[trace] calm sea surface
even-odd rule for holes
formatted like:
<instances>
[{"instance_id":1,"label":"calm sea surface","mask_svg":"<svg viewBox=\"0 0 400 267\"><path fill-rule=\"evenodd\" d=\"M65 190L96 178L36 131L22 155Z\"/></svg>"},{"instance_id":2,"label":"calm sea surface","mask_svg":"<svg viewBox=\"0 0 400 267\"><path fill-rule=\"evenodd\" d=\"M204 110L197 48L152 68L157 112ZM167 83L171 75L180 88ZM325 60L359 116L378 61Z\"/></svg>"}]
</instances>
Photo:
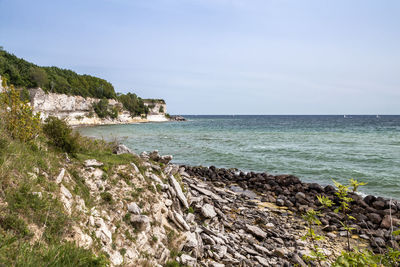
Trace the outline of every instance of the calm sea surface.
<instances>
[{"instance_id":1,"label":"calm sea surface","mask_svg":"<svg viewBox=\"0 0 400 267\"><path fill-rule=\"evenodd\" d=\"M315 181L321 184L332 184L331 178L345 183L350 177L369 183L360 191L364 193L378 195L400 199L400 116L346 116L288 116L185 116L190 121L184 122L152 123L144 124L87 127L78 129L82 134L111 140L116 139L125 144L136 152L159 150L161 154L172 154L174 158L173 162L196 165L236 168L247 171L266 172L276 174L293 174L308 182Z\"/></svg>"}]
</instances>

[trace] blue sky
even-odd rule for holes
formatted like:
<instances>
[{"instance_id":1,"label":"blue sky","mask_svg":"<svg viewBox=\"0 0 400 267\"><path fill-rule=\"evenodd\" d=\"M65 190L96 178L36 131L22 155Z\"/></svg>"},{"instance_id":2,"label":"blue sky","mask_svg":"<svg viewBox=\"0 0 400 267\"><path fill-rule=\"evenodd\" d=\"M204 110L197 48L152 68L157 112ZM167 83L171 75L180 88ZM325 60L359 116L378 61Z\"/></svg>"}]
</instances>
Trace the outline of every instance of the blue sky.
<instances>
[{"instance_id":1,"label":"blue sky","mask_svg":"<svg viewBox=\"0 0 400 267\"><path fill-rule=\"evenodd\" d=\"M104 78L112 83L119 92L131 91L145 98L165 98L170 114L400 114L400 1L296 0L125 0L24 0L0 0L0 45L8 51L39 65L53 65Z\"/></svg>"}]
</instances>

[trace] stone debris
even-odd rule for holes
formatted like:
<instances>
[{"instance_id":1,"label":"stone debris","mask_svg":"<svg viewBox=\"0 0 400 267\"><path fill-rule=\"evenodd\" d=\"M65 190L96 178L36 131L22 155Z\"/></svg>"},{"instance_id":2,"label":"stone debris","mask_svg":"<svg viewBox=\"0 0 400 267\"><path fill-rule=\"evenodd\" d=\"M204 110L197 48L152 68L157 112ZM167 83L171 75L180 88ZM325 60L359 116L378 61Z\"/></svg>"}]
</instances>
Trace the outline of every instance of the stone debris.
<instances>
[{"instance_id":1,"label":"stone debris","mask_svg":"<svg viewBox=\"0 0 400 267\"><path fill-rule=\"evenodd\" d=\"M100 167L104 165L104 164L100 162L95 159L87 159L89 160L85 160L84 163L85 167Z\"/></svg>"},{"instance_id":2,"label":"stone debris","mask_svg":"<svg viewBox=\"0 0 400 267\"><path fill-rule=\"evenodd\" d=\"M114 146L113 153L118 155L123 154L131 154L136 155L133 151L126 146L122 144L118 144L115 148Z\"/></svg>"},{"instance_id":3,"label":"stone debris","mask_svg":"<svg viewBox=\"0 0 400 267\"><path fill-rule=\"evenodd\" d=\"M116 167L116 174L109 177L100 167L104 164L95 160L86 160L80 174L84 177L91 196L98 199L103 206L95 206L90 209L85 207L85 201L71 194L66 179L58 177L68 177L67 168L62 169L56 180L60 187L60 196L65 208L71 214L78 206L84 218L81 225L73 227L75 233L74 241L81 246L93 248L95 243L108 254L112 266L142 266L146 260L152 266L164 266L167 261L175 261L187 266L314 266L313 263L303 261L303 256L311 253L312 244L300 238L306 234L306 224L300 215L310 208L318 209L316 195L321 194L333 198L335 189L329 186L323 187L316 184L302 183L297 177L289 175L272 176L268 174L246 173L230 170L200 167L181 166L169 163L172 157L161 156L155 151L150 153L141 152L139 162ZM354 197L359 206L351 206L354 211L356 234L361 235L357 242L365 246L370 244L373 248L381 249L388 245L388 229L399 222L398 211L400 207L397 202L392 205L383 199L369 196L364 198ZM343 218L329 209L321 219L322 226L317 230L328 238L317 242L320 248L329 258L324 266L328 266L333 258L339 255L346 245L346 237L341 235L342 229L340 222ZM392 217L382 210L391 207ZM110 203L104 203L104 195L109 195ZM117 153L122 153L125 147L120 147ZM176 252L181 252L174 258L170 258Z\"/></svg>"}]
</instances>

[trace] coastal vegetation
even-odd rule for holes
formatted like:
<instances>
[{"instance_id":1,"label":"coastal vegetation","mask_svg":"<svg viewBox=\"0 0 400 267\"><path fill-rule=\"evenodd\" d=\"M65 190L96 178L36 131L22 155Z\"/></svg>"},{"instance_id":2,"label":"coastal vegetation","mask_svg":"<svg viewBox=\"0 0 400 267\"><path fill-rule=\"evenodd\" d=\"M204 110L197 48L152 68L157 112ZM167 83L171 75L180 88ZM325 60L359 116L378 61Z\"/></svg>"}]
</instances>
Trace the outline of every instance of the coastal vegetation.
<instances>
[{"instance_id":1,"label":"coastal vegetation","mask_svg":"<svg viewBox=\"0 0 400 267\"><path fill-rule=\"evenodd\" d=\"M135 94L133 93L129 93L125 94L118 94L118 101L122 103L125 109L129 111L131 116L133 117L135 116L139 116L143 114L148 114L149 110L147 106L145 105L143 100Z\"/></svg>"},{"instance_id":2,"label":"coastal vegetation","mask_svg":"<svg viewBox=\"0 0 400 267\"><path fill-rule=\"evenodd\" d=\"M123 107L130 112L131 116L148 115L148 109L144 104L144 100L135 94L130 92L126 94L116 93L112 84L103 79L89 75L81 75L71 70L54 67L41 67L9 53L0 47L0 76L18 89L22 100L29 100L29 93L27 89L39 87L43 89L46 93L54 93L97 98L102 99L97 104L93 105L94 110L100 118L104 118L108 117L114 119L118 116L118 110L114 107L108 107L107 99L115 99L122 103ZM161 99L154 100L150 99L149 101L166 103Z\"/></svg>"},{"instance_id":3,"label":"coastal vegetation","mask_svg":"<svg viewBox=\"0 0 400 267\"><path fill-rule=\"evenodd\" d=\"M335 182L336 188L329 186L323 188L317 184L303 184L294 176L273 176L230 172L212 167L204 169L185 166L184 172L178 165L174 175L165 175L167 168L172 169L165 157L160 157L157 153L145 154L140 158L132 153L115 154L115 144L83 137L73 131L64 121L50 116L43 124L27 102L21 99L15 89L4 84L5 90L1 95L0 122L0 263L9 266L108 266L111 261L124 263L117 258L127 254L129 248L145 237L139 233L161 228L162 221L150 213L163 202L161 192L173 188L176 198L169 205L172 209L163 212L159 208L159 214L167 214L170 225L182 225L174 229L164 226L164 238L161 229L148 235L149 249L158 247L163 241L171 252L165 257L166 266L182 266L182 257L191 250L180 251L180 243L187 241L181 239L179 229L191 232L187 221L196 219L196 226L204 231L203 238L212 244L217 241L223 243L227 237L210 229L210 223L226 220L225 224L253 236L255 249L247 250L255 256L257 261L265 264L266 260L259 255L267 255L282 262L289 260L289 254L281 246L287 242L293 242L293 237L278 236L281 225L277 223L271 232L269 220L288 220L289 213L274 207L277 213L260 211L245 197L229 194L223 189L230 179L242 186L260 193L274 188L276 195L264 195L281 206L290 205L290 200L297 204L298 210L291 206L293 211L303 210L305 223L304 239L313 251L296 262L309 265L329 263L335 266L398 266L400 258L397 241L393 238L391 248L383 241L377 253L368 247L359 248L353 244L358 240L351 234L358 228L353 222L358 220L354 214L357 205L371 205L382 210L386 207L386 202L375 199L365 202L354 193L363 183L351 179L349 186ZM77 226L90 224L88 212L97 208L109 211L117 210L109 220L116 232L108 236L104 221L110 215L102 213L93 220L93 229L102 229L99 236L95 230L81 234L91 238L93 244L89 249L78 245L76 240L67 238L76 233ZM324 238L321 229L322 220L328 226L344 232L344 249L339 256L327 255L320 245ZM189 205L185 195L190 190L190 195L203 194L196 201L207 197L207 202L200 205ZM140 266L150 266L150 254L146 251L140 251ZM220 247L212 256L216 259L228 252ZM203 184L208 178L219 189L212 192L213 186ZM392 227L386 232L395 237L400 232ZM383 220L378 223L371 222L367 225L378 229ZM265 246L275 244L270 250L255 244L259 242ZM389 201L389 217L392 223L392 205ZM97 180L91 189L90 182L97 174ZM80 200L72 205L68 198ZM122 247L118 244L130 241L128 246ZM299 230L294 226L286 223L291 230ZM183 210L179 212L172 210L181 206ZM195 177L203 177L201 182L195 181ZM103 251L104 246L111 247L108 252ZM217 192L223 192L224 199L219 196ZM193 252L198 246L191 244ZM293 215L292 220L301 220ZM267 213L269 217L258 216ZM293 196L284 198L284 194ZM371 244L377 240L371 238Z\"/></svg>"},{"instance_id":4,"label":"coastal vegetation","mask_svg":"<svg viewBox=\"0 0 400 267\"><path fill-rule=\"evenodd\" d=\"M118 110L116 107L110 106L108 100L104 98L92 105L94 111L100 119L101 118L110 118L114 119L118 117Z\"/></svg>"},{"instance_id":5,"label":"coastal vegetation","mask_svg":"<svg viewBox=\"0 0 400 267\"><path fill-rule=\"evenodd\" d=\"M31 88L40 87L46 92L57 93L71 95L77 95L85 97L106 98L111 99L116 98L116 94L112 84L103 79L88 75L80 75L73 71L56 67L44 67L38 66L14 55L0 48L0 75L8 80L9 83L19 88Z\"/></svg>"}]
</instances>

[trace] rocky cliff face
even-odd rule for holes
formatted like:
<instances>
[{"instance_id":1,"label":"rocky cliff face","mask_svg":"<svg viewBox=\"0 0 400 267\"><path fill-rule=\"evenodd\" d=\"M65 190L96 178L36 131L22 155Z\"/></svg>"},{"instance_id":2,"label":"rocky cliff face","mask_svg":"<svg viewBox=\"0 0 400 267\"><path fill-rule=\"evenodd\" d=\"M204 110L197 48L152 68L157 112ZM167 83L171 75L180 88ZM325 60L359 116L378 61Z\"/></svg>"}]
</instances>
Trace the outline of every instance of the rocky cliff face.
<instances>
[{"instance_id":1,"label":"rocky cliff face","mask_svg":"<svg viewBox=\"0 0 400 267\"><path fill-rule=\"evenodd\" d=\"M2 78L0 75L0 91L1 93L4 89L2 85Z\"/></svg>"},{"instance_id":2,"label":"rocky cliff face","mask_svg":"<svg viewBox=\"0 0 400 267\"><path fill-rule=\"evenodd\" d=\"M43 120L49 116L55 116L59 118L66 119L70 125L87 125L110 124L119 124L140 122L161 121L169 121L165 116L165 112L159 112L161 104L153 107L147 118L135 117L131 117L128 111L122 110L122 104L112 98L108 100L110 106L118 106L121 111L119 113L117 119L111 119L107 118L103 119L99 118L93 111L92 105L101 100L94 98L86 98L79 96L69 96L64 94L46 93L41 88L29 90L30 94L31 104L36 112L41 112ZM164 102L162 110L166 110L166 106Z\"/></svg>"},{"instance_id":3,"label":"rocky cliff face","mask_svg":"<svg viewBox=\"0 0 400 267\"><path fill-rule=\"evenodd\" d=\"M165 115L167 112L166 105L164 101L162 100L146 99L145 101L144 99L144 103L149 109L149 114L152 115Z\"/></svg>"}]
</instances>

